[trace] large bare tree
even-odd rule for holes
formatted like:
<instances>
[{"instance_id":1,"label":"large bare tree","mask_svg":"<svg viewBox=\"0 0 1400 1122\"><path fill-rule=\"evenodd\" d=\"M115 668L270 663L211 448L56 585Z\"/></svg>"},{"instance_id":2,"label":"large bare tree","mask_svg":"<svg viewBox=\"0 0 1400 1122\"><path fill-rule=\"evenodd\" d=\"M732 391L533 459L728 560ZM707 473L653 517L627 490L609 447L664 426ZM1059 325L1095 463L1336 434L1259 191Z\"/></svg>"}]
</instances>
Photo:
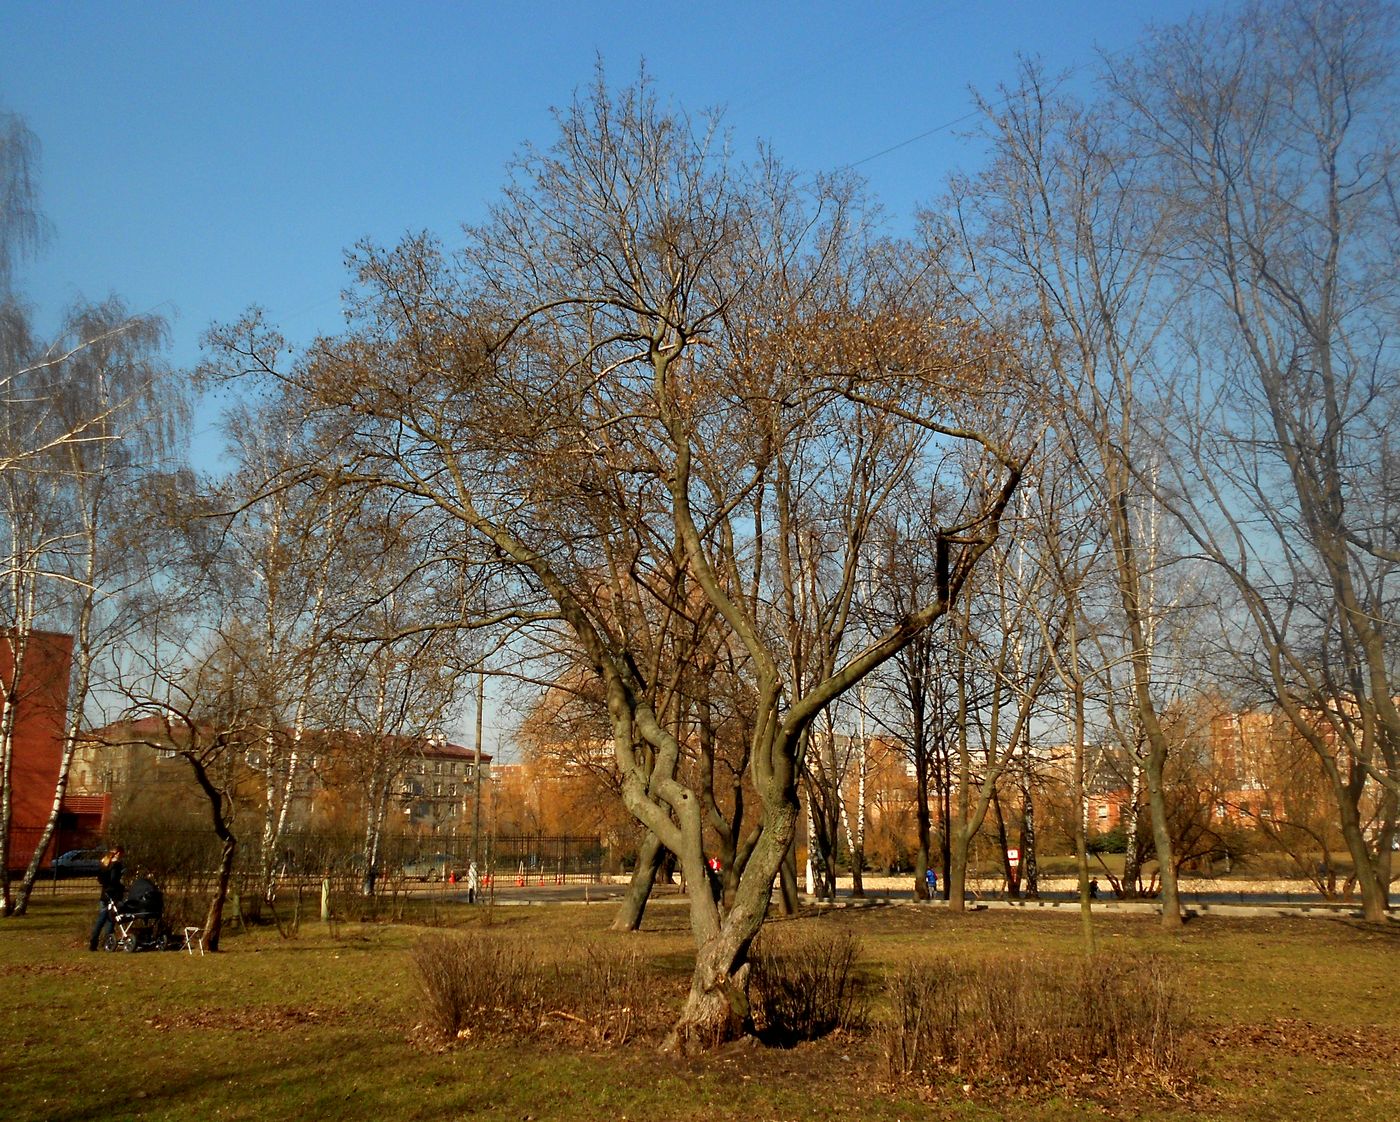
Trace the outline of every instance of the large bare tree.
<instances>
[{"instance_id":1,"label":"large bare tree","mask_svg":"<svg viewBox=\"0 0 1400 1122\"><path fill-rule=\"evenodd\" d=\"M1226 572L1239 597L1239 612L1226 620L1252 688L1280 708L1313 751L1331 787L1368 918L1379 919L1387 908L1391 853L1400 807L1400 711L1397 707L1395 609L1397 469L1393 433L1400 411L1394 331L1400 296L1394 263L1400 239L1395 121L1400 105L1396 8L1382 3L1290 0L1199 19L1158 33L1140 55L1114 66L1111 88L1157 188L1184 294L1175 342L1183 377L1176 420L1161 431L1177 466L1174 507L1202 550Z\"/></svg>"},{"instance_id":2,"label":"large bare tree","mask_svg":"<svg viewBox=\"0 0 1400 1122\"><path fill-rule=\"evenodd\" d=\"M673 1044L725 1039L748 1021L747 958L797 827L800 748L817 714L941 617L992 540L1021 470L1014 453L991 436L1020 371L1017 354L999 337L967 328L927 282L872 236L850 183L796 177L765 154L750 167L731 159L714 124L660 109L648 82L614 94L601 81L558 114L558 137L547 150L527 149L491 218L450 258L430 239L411 238L392 250L361 249L350 334L324 342L284 379L349 453L340 476L445 514L514 572L521 622L532 612L567 626L604 694L626 807L677 856L686 878L698 960ZM656 600L646 617L689 610L674 598L676 566L684 567L686 593L707 605L724 646L743 652L749 675L747 769L760 811L742 873L722 902L706 889L705 801L676 767L685 747L655 705L643 622L620 610L627 597L598 592L631 581ZM834 619L849 613L874 511L896 487L849 485L864 462L952 500L939 511L949 563L935 590L883 633L801 678L794 676L784 577L815 528L838 582ZM800 505L783 502L782 481L800 471L807 481ZM267 367L251 340L245 358Z\"/></svg>"},{"instance_id":3,"label":"large bare tree","mask_svg":"<svg viewBox=\"0 0 1400 1122\"><path fill-rule=\"evenodd\" d=\"M1153 580L1167 559L1154 553L1150 491L1135 470L1153 455L1144 437L1144 422L1156 407L1159 345L1171 315L1171 295L1164 279L1169 224L1145 187L1148 158L1134 150L1111 114L1076 104L1028 62L1019 83L994 104L984 104L992 160L981 175L953 183L955 225L940 237L955 237L964 250L958 283L979 297L988 317L1018 316L1036 340L1037 361L1049 372L1057 391L1049 414L1062 452L1070 456L1088 486L1083 493L1107 532L1114 593L1113 610L1129 679L1134 735L1127 739L1145 781L1161 884L1163 925L1174 930L1181 924L1163 778L1169 745L1160 723L1161 687L1154 668L1153 636L1161 607L1153 601Z\"/></svg>"},{"instance_id":4,"label":"large bare tree","mask_svg":"<svg viewBox=\"0 0 1400 1122\"><path fill-rule=\"evenodd\" d=\"M124 609L149 572L143 556L148 536L158 528L136 514L148 508L140 493L150 476L169 469L186 411L184 395L160 359L165 327L157 317L131 315L117 299L70 308L54 338L41 341L13 284L15 265L40 242L45 226L37 205L37 141L19 117L0 111L0 635L7 673L0 675L0 911L24 910L61 810L73 751L103 662L122 641L132 619ZM55 723L65 729L50 811L40 829L16 899L11 895L14 735L21 694L40 683L25 680L26 666L35 643L53 645L40 631L59 630L72 639L72 681L59 681L66 710Z\"/></svg>"},{"instance_id":5,"label":"large bare tree","mask_svg":"<svg viewBox=\"0 0 1400 1122\"><path fill-rule=\"evenodd\" d=\"M153 575L148 564L152 542L168 530L152 517L145 492L162 481L177 464L189 408L181 384L161 359L165 324L156 318L131 316L117 299L72 312L44 403L61 431L82 431L81 439L67 440L11 469L0 486L4 498L11 558L27 558L12 571L5 604L16 609L10 641L22 658L27 640L22 618L59 630L72 640L72 671L68 685L66 729L49 811L16 896L13 910L23 913L62 813L73 756L87 726L90 706L138 625L138 604ZM27 594L41 584L48 587L36 600ZM34 551L16 554L16 545Z\"/></svg>"}]
</instances>

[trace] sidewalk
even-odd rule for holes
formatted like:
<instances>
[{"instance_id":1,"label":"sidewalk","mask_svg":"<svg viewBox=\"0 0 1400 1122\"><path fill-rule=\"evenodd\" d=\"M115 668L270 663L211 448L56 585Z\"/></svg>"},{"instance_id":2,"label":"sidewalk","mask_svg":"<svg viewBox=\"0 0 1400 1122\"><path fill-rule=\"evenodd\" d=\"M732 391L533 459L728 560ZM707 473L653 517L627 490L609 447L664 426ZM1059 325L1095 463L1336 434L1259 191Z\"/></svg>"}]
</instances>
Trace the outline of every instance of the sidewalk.
<instances>
[{"instance_id":1,"label":"sidewalk","mask_svg":"<svg viewBox=\"0 0 1400 1122\"><path fill-rule=\"evenodd\" d=\"M1358 901L1326 901L1308 882L1282 879L1191 878L1179 882L1179 894L1184 914L1250 917L1359 918L1362 910ZM1040 899L1008 898L1002 891L1001 878L969 878L967 902L970 909L1076 911L1079 906L1077 877L1040 877ZM852 882L850 876L838 877L836 907L914 903L912 876L867 876L863 878L864 899L850 897ZM1101 896L1092 903L1093 911L1124 914L1160 914L1160 904L1154 899L1118 900L1108 891L1105 878L1100 878ZM917 902L923 907L947 907L945 900ZM1388 917L1400 923L1400 915L1393 910Z\"/></svg>"}]
</instances>

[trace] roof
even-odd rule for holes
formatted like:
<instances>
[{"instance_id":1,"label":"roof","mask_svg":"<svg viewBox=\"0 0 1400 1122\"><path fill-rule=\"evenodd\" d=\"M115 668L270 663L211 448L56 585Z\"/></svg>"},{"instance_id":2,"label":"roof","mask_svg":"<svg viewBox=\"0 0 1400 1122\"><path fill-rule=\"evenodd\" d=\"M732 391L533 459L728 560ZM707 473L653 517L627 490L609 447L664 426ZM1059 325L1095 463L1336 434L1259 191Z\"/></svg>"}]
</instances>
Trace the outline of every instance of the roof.
<instances>
[{"instance_id":1,"label":"roof","mask_svg":"<svg viewBox=\"0 0 1400 1122\"><path fill-rule=\"evenodd\" d=\"M128 720L119 721L99 729L91 730L84 736L86 740L99 746L114 746L128 744L134 741L169 741L183 738L188 729L181 722L157 715L146 715ZM431 735L415 736L395 735L384 738L400 750L428 759L473 761L476 757L476 750ZM337 738L360 739L366 734L356 731L332 729L307 729L303 735L312 743L318 738ZM494 757L483 750L480 759L488 764ZM286 728L283 733L290 734L292 730ZM201 731L208 731L205 725Z\"/></svg>"},{"instance_id":2,"label":"roof","mask_svg":"<svg viewBox=\"0 0 1400 1122\"><path fill-rule=\"evenodd\" d=\"M415 749L416 753L426 759L444 759L474 761L477 755L476 750L448 741L434 741L430 739L424 741ZM482 751L480 757L483 762L489 762L493 759L490 753Z\"/></svg>"}]
</instances>

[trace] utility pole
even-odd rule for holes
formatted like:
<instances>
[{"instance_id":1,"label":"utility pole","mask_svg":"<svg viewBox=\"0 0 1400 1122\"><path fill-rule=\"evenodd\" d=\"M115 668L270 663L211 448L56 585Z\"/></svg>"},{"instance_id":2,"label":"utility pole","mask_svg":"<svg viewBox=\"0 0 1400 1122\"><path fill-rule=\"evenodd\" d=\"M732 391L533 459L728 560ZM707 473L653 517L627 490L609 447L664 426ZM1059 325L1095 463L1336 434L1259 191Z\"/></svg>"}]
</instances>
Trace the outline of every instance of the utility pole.
<instances>
[{"instance_id":1,"label":"utility pole","mask_svg":"<svg viewBox=\"0 0 1400 1122\"><path fill-rule=\"evenodd\" d=\"M478 685L476 703L476 719L474 761L474 801L471 861L480 869L479 858L482 782L481 764L483 735L483 724L485 673L483 669L478 671Z\"/></svg>"}]
</instances>

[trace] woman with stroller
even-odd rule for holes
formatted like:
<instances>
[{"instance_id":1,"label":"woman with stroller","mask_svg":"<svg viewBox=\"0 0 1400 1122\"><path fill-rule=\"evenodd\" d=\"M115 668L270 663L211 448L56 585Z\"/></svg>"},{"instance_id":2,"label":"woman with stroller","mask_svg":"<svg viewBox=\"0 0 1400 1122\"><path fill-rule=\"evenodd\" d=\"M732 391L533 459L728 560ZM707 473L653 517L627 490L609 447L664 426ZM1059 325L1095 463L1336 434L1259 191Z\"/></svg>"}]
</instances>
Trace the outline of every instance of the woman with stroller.
<instances>
[{"instance_id":1,"label":"woman with stroller","mask_svg":"<svg viewBox=\"0 0 1400 1122\"><path fill-rule=\"evenodd\" d=\"M115 930L111 904L120 903L125 893L123 882L123 847L116 845L101 859L98 877L101 894L100 910L90 937L89 951L97 951L105 935Z\"/></svg>"}]
</instances>

